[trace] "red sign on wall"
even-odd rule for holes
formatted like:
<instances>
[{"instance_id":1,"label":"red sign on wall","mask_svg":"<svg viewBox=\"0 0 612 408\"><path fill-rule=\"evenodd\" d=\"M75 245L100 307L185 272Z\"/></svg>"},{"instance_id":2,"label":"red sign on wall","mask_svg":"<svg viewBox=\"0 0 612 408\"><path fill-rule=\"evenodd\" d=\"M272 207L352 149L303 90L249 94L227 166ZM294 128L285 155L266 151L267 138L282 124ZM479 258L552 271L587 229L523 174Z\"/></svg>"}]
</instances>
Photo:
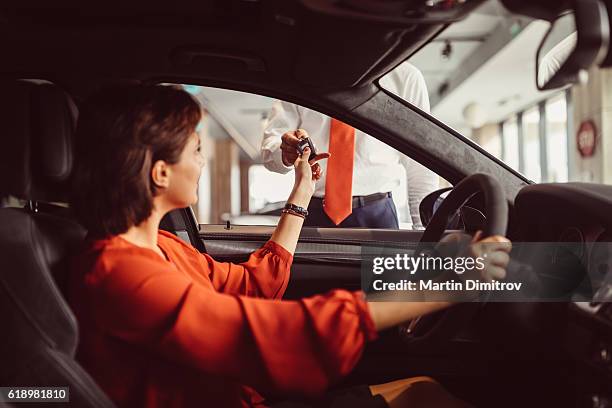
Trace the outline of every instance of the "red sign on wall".
<instances>
[{"instance_id":1,"label":"red sign on wall","mask_svg":"<svg viewBox=\"0 0 612 408\"><path fill-rule=\"evenodd\" d=\"M597 138L597 131L595 125L592 120L586 120L581 123L577 131L576 135L576 139L577 147L579 152L582 157L590 157L594 155Z\"/></svg>"}]
</instances>

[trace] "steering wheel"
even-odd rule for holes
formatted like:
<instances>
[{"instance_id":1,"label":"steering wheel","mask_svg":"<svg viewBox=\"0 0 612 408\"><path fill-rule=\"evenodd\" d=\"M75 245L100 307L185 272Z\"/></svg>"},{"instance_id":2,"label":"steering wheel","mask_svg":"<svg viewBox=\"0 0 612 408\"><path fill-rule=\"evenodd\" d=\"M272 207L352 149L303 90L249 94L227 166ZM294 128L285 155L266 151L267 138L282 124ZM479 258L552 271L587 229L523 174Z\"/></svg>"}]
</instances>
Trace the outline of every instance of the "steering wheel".
<instances>
[{"instance_id":1,"label":"steering wheel","mask_svg":"<svg viewBox=\"0 0 612 408\"><path fill-rule=\"evenodd\" d=\"M429 246L438 242L442 237L450 220L470 198L479 193L483 194L485 206L484 210L486 221L483 231L482 238L494 235L505 235L507 230L508 216L508 205L501 186L497 180L491 176L484 174L478 173L467 177L457 184L444 200L431 219L425 230L417 247L416 255L426 250ZM477 312L481 304L474 302L455 305L445 310L417 318L399 327L401 337L407 342L414 345L425 341L429 346L432 341L447 339L460 330L472 319Z\"/></svg>"}]
</instances>

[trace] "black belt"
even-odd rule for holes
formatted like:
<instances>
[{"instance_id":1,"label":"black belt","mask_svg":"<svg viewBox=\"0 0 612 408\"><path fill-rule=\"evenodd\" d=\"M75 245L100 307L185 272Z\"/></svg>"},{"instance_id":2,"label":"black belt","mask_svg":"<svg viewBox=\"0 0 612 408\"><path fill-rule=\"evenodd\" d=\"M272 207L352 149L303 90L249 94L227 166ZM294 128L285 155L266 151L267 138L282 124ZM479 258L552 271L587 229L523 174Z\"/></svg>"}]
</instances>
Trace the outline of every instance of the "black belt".
<instances>
[{"instance_id":1,"label":"black belt","mask_svg":"<svg viewBox=\"0 0 612 408\"><path fill-rule=\"evenodd\" d=\"M352 208L358 208L366 206L380 200L393 197L391 192L384 193L376 193L364 196L352 196ZM320 197L312 197L311 204L317 207L323 207L324 198Z\"/></svg>"}]
</instances>

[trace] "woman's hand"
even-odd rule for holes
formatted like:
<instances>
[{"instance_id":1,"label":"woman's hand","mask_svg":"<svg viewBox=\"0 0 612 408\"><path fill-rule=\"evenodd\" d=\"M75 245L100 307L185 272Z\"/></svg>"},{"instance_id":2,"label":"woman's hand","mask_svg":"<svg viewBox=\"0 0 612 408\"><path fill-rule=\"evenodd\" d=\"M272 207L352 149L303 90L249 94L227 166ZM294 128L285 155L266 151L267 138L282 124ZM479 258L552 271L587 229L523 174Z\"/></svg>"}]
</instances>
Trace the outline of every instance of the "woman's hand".
<instances>
[{"instance_id":1,"label":"woman's hand","mask_svg":"<svg viewBox=\"0 0 612 408\"><path fill-rule=\"evenodd\" d=\"M310 148L306 147L303 154L297 158L294 164L295 170L295 181L294 188L301 189L305 192L309 192L311 196L314 193L316 181L320 179L322 175L321 166L316 162L327 158L331 155L328 153L321 153L316 155L313 159L309 161L308 158L310 155Z\"/></svg>"},{"instance_id":2,"label":"woman's hand","mask_svg":"<svg viewBox=\"0 0 612 408\"><path fill-rule=\"evenodd\" d=\"M309 162L310 148L305 148L302 155L297 154L296 148L292 148L296 151L296 158L294 162L295 172L295 184L287 202L305 208L307 208L314 191L316 181L321 177L321 168L317 161L330 157L329 153L325 153L319 154ZM282 214L278 225L270 239L283 247L292 254L294 253L303 223L303 219L298 216L290 214ZM309 137L305 131L298 129L293 136L300 138Z\"/></svg>"},{"instance_id":3,"label":"woman's hand","mask_svg":"<svg viewBox=\"0 0 612 408\"><path fill-rule=\"evenodd\" d=\"M506 268L510 259L509 254L512 247L511 242L503 236L497 235L481 239L482 231L477 231L473 237L465 233L451 233L444 237L437 246L438 251L444 256L461 256L470 257L475 259L480 257L483 260L484 266L481 270L475 269L468 274L476 276L465 276L462 278L477 279L488 282L492 280L500 280L505 278L506 274Z\"/></svg>"},{"instance_id":4,"label":"woman's hand","mask_svg":"<svg viewBox=\"0 0 612 408\"><path fill-rule=\"evenodd\" d=\"M472 257L483 257L485 266L481 272L480 277L486 281L505 279L506 275L506 269L510 259L509 254L512 248L511 241L505 237L498 235L491 236L480 240L483 231L479 231L473 236L469 251Z\"/></svg>"},{"instance_id":5,"label":"woman's hand","mask_svg":"<svg viewBox=\"0 0 612 408\"><path fill-rule=\"evenodd\" d=\"M313 159L309 161L308 158L310 155L310 149L306 147L302 155L298 155L294 163L295 173L295 182L292 194L292 196L297 196L302 202L302 206L306 207L315 190L316 181L320 179L322 174L321 166L317 162L320 160L330 157L330 153L321 153L316 155ZM296 136L301 139L309 136L302 128L295 131ZM294 203L299 205L299 203Z\"/></svg>"}]
</instances>

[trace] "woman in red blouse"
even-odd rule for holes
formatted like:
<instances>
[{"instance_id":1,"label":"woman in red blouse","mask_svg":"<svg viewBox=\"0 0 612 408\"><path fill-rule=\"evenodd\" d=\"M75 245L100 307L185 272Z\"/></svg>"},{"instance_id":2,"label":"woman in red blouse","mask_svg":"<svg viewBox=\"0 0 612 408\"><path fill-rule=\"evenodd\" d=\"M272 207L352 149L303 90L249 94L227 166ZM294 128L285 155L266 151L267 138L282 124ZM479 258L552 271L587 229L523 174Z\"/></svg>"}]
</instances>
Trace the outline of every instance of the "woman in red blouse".
<instances>
[{"instance_id":1,"label":"woman in red blouse","mask_svg":"<svg viewBox=\"0 0 612 408\"><path fill-rule=\"evenodd\" d=\"M297 213L284 213L270 239L243 264L220 263L158 228L161 219L169 211L195 203L203 159L196 127L201 118L201 108L189 94L173 86L131 86L105 90L89 100L83 107L77 131L75 175L72 202L74 212L89 232L83 251L74 259L70 301L82 329L78 357L89 373L120 407L266 406L264 399L257 394L319 397L313 404L368 406L463 406L429 378L408 379L321 397L328 386L350 372L359 359L366 342L375 339L378 331L450 305L444 302L424 303L365 302L362 292L336 291L296 301L280 301L289 280L290 268L303 220ZM329 156L323 153L310 162L300 156L295 163L295 185L287 202L306 209L321 171L316 161ZM486 271L490 277L502 278L507 260L508 240L495 236L486 241L499 244Z\"/></svg>"}]
</instances>

